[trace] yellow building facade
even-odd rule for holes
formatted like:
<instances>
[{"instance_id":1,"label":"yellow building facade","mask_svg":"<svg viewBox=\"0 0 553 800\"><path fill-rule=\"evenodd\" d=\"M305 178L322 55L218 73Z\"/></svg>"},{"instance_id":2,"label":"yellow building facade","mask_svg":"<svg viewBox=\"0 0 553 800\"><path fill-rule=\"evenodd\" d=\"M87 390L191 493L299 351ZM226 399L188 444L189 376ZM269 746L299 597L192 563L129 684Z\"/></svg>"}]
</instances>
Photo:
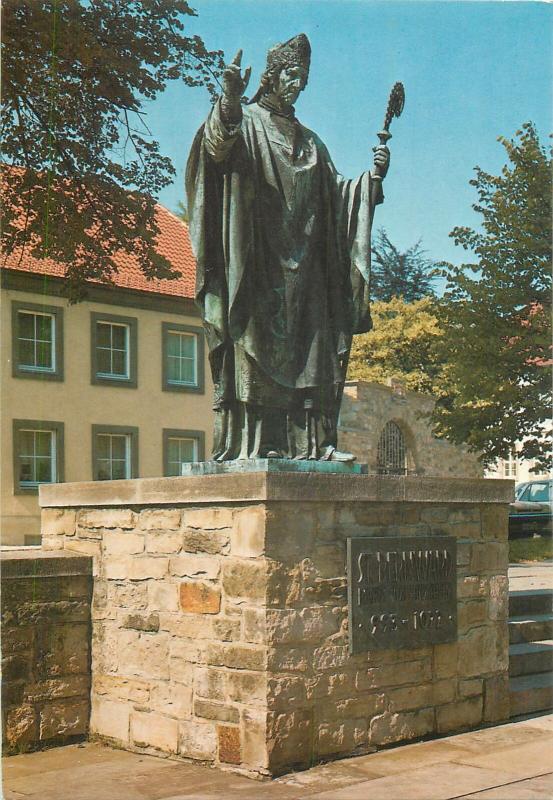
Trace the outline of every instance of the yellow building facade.
<instances>
[{"instance_id":1,"label":"yellow building facade","mask_svg":"<svg viewBox=\"0 0 553 800\"><path fill-rule=\"evenodd\" d=\"M178 475L184 462L203 459L211 447L213 392L201 322L192 299L175 293L174 285L170 286L171 294L162 292L168 281L157 282L162 291L121 286L90 286L87 299L72 305L63 297L63 277L4 267L2 271L1 315L2 366L1 405L1 544L36 544L40 542L39 484L44 483ZM118 283L124 283L125 273L122 269Z\"/></svg>"}]
</instances>

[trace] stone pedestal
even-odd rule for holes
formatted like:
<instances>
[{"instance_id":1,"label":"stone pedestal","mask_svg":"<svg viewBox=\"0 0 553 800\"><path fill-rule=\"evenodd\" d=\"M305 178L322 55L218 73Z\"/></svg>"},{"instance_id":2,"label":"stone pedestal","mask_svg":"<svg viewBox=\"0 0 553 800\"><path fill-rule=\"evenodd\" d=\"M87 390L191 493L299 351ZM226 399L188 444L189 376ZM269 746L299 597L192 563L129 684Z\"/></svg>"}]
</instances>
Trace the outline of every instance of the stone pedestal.
<instances>
[{"instance_id":1,"label":"stone pedestal","mask_svg":"<svg viewBox=\"0 0 553 800\"><path fill-rule=\"evenodd\" d=\"M314 764L319 760L365 752L374 747L508 719L507 552L507 505L512 496L512 482L274 471L264 462L253 471L41 487L43 547L85 553L94 557L91 732L124 748L211 762L259 775L273 775ZM349 652L346 559L347 537L418 536L455 536L457 543L458 641L406 649L375 649L353 656Z\"/></svg>"}]
</instances>

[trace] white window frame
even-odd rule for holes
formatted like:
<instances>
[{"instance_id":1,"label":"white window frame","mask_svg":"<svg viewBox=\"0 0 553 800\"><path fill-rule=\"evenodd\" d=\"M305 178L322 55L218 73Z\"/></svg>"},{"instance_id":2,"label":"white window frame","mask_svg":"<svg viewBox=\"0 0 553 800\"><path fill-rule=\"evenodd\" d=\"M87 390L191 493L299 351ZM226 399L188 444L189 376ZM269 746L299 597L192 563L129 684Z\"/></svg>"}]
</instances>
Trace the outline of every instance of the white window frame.
<instances>
[{"instance_id":1,"label":"white window frame","mask_svg":"<svg viewBox=\"0 0 553 800\"><path fill-rule=\"evenodd\" d=\"M97 444L100 437L105 437L109 438L109 459L100 458L96 455L94 467L95 471L100 463L107 462L109 466L109 472L110 474L108 478L94 478L97 480L114 480L113 475L113 466L114 462L113 453L113 438L123 438L125 441L125 453L124 457L125 471L125 475L123 479L130 479L132 472L132 464L131 459L132 449L131 434L103 432L96 433L97 440ZM114 459L119 462L122 459Z\"/></svg>"},{"instance_id":2,"label":"white window frame","mask_svg":"<svg viewBox=\"0 0 553 800\"><path fill-rule=\"evenodd\" d=\"M33 471L36 476L36 463L39 458L44 458L44 456L36 456L36 434L41 433L50 435L50 453L49 457L51 468L51 479L48 481L40 481L38 480L24 481L18 478L20 488L25 489L33 489L42 484L57 483L57 451L56 432L52 430L29 428L20 428L19 433L33 433L33 454L24 454L20 452L17 453L18 464L23 457L30 459L33 465Z\"/></svg>"},{"instance_id":3,"label":"white window frame","mask_svg":"<svg viewBox=\"0 0 553 800\"><path fill-rule=\"evenodd\" d=\"M189 387L194 387L198 386L198 337L196 333L183 331L176 329L168 328L167 333L167 337L174 335L179 337L179 356L171 356L168 351L166 355L168 366L171 360L178 360L179 364L179 372L183 372L181 368L183 362L192 360L193 364L193 380L191 381L174 379L167 377L167 382L169 385ZM182 340L185 338L192 338L194 345L194 354L192 358L182 355Z\"/></svg>"},{"instance_id":4,"label":"white window frame","mask_svg":"<svg viewBox=\"0 0 553 800\"><path fill-rule=\"evenodd\" d=\"M179 442L179 456L180 454L180 443L185 442L192 442L193 446L193 455L192 462L193 462L198 461L199 443L197 437L169 436L167 440L168 452L167 465L168 469L171 464L179 464L179 469L174 475L183 475L183 465L185 464L192 463L189 461L183 461L180 457L178 462L170 461L169 458L169 444L171 441L175 441ZM173 472L168 474L173 475Z\"/></svg>"},{"instance_id":5,"label":"white window frame","mask_svg":"<svg viewBox=\"0 0 553 800\"><path fill-rule=\"evenodd\" d=\"M516 457L516 453L513 451L511 451L506 459L502 459L503 474L504 478L509 479L516 479L518 475L518 461Z\"/></svg>"},{"instance_id":6,"label":"white window frame","mask_svg":"<svg viewBox=\"0 0 553 800\"><path fill-rule=\"evenodd\" d=\"M125 373L105 372L97 371L96 376L101 379L129 381L130 377L130 344L131 340L130 327L128 324L115 322L108 320L96 320L97 332L100 325L105 325L110 327L110 346L109 348L98 345L97 340L95 345L97 353L100 351L108 351L110 354L110 363L113 370L113 352L121 352L121 349L113 347L113 328L117 327L125 329Z\"/></svg>"},{"instance_id":7,"label":"white window frame","mask_svg":"<svg viewBox=\"0 0 553 800\"><path fill-rule=\"evenodd\" d=\"M26 314L34 317L34 337L31 339L19 335L19 324L17 338L19 342L32 342L34 351L34 359L37 360L37 344L47 340L38 339L36 327L36 317L46 317L50 319L52 340L51 338L51 366L45 367L35 365L25 364L20 361L17 366L19 370L26 372L44 373L51 374L56 372L56 319L54 314L46 312L20 308L16 311L19 320L20 315Z\"/></svg>"}]
</instances>

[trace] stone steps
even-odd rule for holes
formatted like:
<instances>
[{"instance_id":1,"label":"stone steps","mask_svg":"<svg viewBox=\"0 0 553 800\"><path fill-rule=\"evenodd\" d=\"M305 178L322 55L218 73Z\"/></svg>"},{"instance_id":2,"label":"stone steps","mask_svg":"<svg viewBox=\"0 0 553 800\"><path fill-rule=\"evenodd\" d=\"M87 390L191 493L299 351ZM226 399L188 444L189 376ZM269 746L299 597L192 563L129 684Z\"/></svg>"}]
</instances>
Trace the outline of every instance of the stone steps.
<instances>
[{"instance_id":1,"label":"stone steps","mask_svg":"<svg viewBox=\"0 0 553 800\"><path fill-rule=\"evenodd\" d=\"M510 645L509 652L509 673L511 677L515 677L523 675L553 671L553 640L544 640L546 641L528 642Z\"/></svg>"},{"instance_id":2,"label":"stone steps","mask_svg":"<svg viewBox=\"0 0 553 800\"><path fill-rule=\"evenodd\" d=\"M546 589L537 589L533 590L518 591L509 593L509 616L518 616L528 614L545 614L553 612L553 591Z\"/></svg>"},{"instance_id":3,"label":"stone steps","mask_svg":"<svg viewBox=\"0 0 553 800\"><path fill-rule=\"evenodd\" d=\"M516 644L526 642L533 642L553 639L553 613L545 614L527 614L518 616L510 617L509 622L509 644Z\"/></svg>"},{"instance_id":4,"label":"stone steps","mask_svg":"<svg viewBox=\"0 0 553 800\"><path fill-rule=\"evenodd\" d=\"M509 593L509 664L511 717L553 709L553 594L550 590L531 590Z\"/></svg>"},{"instance_id":5,"label":"stone steps","mask_svg":"<svg viewBox=\"0 0 553 800\"><path fill-rule=\"evenodd\" d=\"M547 672L510 678L510 711L511 717L547 710L553 708L553 673Z\"/></svg>"}]
</instances>

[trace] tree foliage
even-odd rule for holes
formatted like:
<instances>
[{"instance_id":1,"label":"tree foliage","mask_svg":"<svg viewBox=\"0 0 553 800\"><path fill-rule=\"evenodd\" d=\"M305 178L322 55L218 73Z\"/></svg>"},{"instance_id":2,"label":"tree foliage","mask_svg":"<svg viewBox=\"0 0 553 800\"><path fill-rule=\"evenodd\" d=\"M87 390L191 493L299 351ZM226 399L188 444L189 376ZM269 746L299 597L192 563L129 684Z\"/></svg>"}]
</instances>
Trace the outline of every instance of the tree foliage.
<instances>
[{"instance_id":1,"label":"tree foliage","mask_svg":"<svg viewBox=\"0 0 553 800\"><path fill-rule=\"evenodd\" d=\"M214 93L216 76L222 65L220 52L209 52L199 36L185 36L185 21L195 13L185 0L3 0L3 123L4 195L3 246L5 255L23 254L24 248L38 258L49 257L66 264L69 290L74 296L88 279L109 279L116 269L112 256L117 249L135 253L146 276L169 277L170 264L156 252L155 196L170 183L175 172L171 162L160 151L147 126L147 105L173 80L181 80L189 86L205 86Z\"/></svg>"},{"instance_id":2,"label":"tree foliage","mask_svg":"<svg viewBox=\"0 0 553 800\"><path fill-rule=\"evenodd\" d=\"M421 248L420 240L404 252L400 251L390 240L385 230L381 228L377 232L372 250L373 255L371 269L371 292L374 300L383 301L388 301L395 297L402 297L407 303L434 294L432 286L435 273L435 263L429 259Z\"/></svg>"},{"instance_id":3,"label":"tree foliage","mask_svg":"<svg viewBox=\"0 0 553 800\"><path fill-rule=\"evenodd\" d=\"M438 342L439 357L445 365L441 380L441 396L434 413L437 433L457 442L466 442L473 451L482 451L486 464L507 455L516 441L522 440L522 457L538 459L538 467L547 468L551 463L550 439L544 435L551 412L551 157L540 144L535 127L527 122L513 140L499 139L507 152L508 162L499 176L490 175L478 167L471 183L476 189L479 201L473 207L481 216L481 231L459 226L450 234L459 245L475 254L476 261L458 266L444 265L447 287L439 312L439 323L445 332Z\"/></svg>"},{"instance_id":4,"label":"tree foliage","mask_svg":"<svg viewBox=\"0 0 553 800\"><path fill-rule=\"evenodd\" d=\"M428 297L409 302L395 296L388 302L375 302L370 309L374 327L370 332L354 337L348 371L348 379L358 379L385 384L389 378L400 378L407 389L435 395L442 365L437 359L435 342L442 334L436 315L436 300Z\"/></svg>"}]
</instances>

